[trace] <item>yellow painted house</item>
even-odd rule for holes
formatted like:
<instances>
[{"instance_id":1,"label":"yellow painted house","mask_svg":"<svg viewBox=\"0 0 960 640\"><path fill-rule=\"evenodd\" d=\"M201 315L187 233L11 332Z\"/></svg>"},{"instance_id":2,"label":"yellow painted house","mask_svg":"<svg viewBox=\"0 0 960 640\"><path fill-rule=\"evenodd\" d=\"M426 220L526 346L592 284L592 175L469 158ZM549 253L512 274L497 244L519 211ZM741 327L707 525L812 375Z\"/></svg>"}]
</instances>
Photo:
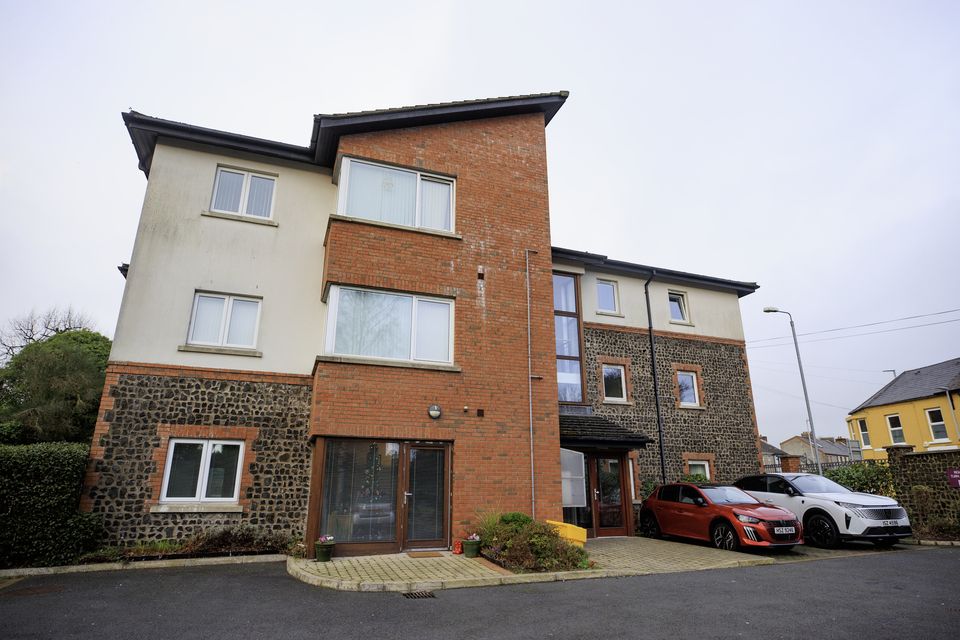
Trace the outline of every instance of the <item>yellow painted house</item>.
<instances>
[{"instance_id":1,"label":"yellow painted house","mask_svg":"<svg viewBox=\"0 0 960 640\"><path fill-rule=\"evenodd\" d=\"M916 452L960 448L960 415L957 410L960 399L960 357L929 366L903 372L849 414L847 421L850 436L860 442L864 459L886 459L885 447L902 443L913 445Z\"/></svg>"}]
</instances>

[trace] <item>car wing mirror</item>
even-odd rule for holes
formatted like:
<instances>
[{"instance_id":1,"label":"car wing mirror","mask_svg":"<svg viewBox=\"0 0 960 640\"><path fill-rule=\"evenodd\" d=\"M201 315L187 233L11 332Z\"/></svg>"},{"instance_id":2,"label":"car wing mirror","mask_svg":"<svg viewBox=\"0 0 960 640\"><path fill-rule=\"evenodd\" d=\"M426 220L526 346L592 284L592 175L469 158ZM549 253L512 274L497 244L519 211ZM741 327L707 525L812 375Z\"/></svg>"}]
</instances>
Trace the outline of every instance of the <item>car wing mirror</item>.
<instances>
[{"instance_id":1,"label":"car wing mirror","mask_svg":"<svg viewBox=\"0 0 960 640\"><path fill-rule=\"evenodd\" d=\"M700 507L706 507L707 503L705 499L701 497L697 497L695 501L695 504Z\"/></svg>"}]
</instances>

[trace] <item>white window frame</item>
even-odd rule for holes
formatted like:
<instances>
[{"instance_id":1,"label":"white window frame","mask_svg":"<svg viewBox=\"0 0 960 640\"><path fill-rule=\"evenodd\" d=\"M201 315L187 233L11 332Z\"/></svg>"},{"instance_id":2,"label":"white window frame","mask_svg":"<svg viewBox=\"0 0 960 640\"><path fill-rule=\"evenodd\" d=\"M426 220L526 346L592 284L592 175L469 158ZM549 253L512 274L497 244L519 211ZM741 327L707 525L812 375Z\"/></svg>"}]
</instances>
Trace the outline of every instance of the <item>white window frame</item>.
<instances>
[{"instance_id":1,"label":"white window frame","mask_svg":"<svg viewBox=\"0 0 960 640\"><path fill-rule=\"evenodd\" d=\"M601 363L601 391L604 401L608 403L617 403L621 404L628 403L626 377L626 366L619 364L613 364ZM620 369L621 373L621 383L622 397L619 398L606 396L605 377L605 369L610 368Z\"/></svg>"},{"instance_id":2,"label":"white window frame","mask_svg":"<svg viewBox=\"0 0 960 640\"><path fill-rule=\"evenodd\" d=\"M696 371L677 370L677 383L678 401L681 407L697 407L701 406L701 399L699 395L698 382L698 377ZM692 386L694 393L695 403L685 403L682 399L682 391L679 384L679 377L683 375L687 375L692 377L693 382Z\"/></svg>"},{"instance_id":3,"label":"white window frame","mask_svg":"<svg viewBox=\"0 0 960 640\"><path fill-rule=\"evenodd\" d=\"M256 350L259 338L259 328L262 309L262 298L202 291L195 291L193 305L187 337L187 344L200 346L225 347L236 349L245 349ZM220 298L225 300L224 308L221 318L219 333L220 338L218 342L207 342L194 340L193 336L199 300L201 296L213 298ZM257 315L254 327L253 345L228 343L227 340L229 323L231 318L234 300L257 302Z\"/></svg>"},{"instance_id":4,"label":"white window frame","mask_svg":"<svg viewBox=\"0 0 960 640\"><path fill-rule=\"evenodd\" d=\"M905 433L902 421L899 414L891 414L884 417L887 423L891 444L899 444L906 443ZM902 442L898 443L893 436L893 430L896 428L892 426L891 421L895 416L900 424L897 428L901 431Z\"/></svg>"},{"instance_id":5,"label":"white window frame","mask_svg":"<svg viewBox=\"0 0 960 640\"><path fill-rule=\"evenodd\" d=\"M859 433L859 438L862 449L872 449L872 445L870 441L870 436L866 420L861 418L862 419L857 419L857 426ZM866 434L867 442L863 441Z\"/></svg>"},{"instance_id":6,"label":"white window frame","mask_svg":"<svg viewBox=\"0 0 960 640\"><path fill-rule=\"evenodd\" d=\"M240 483L244 464L245 444L244 440L219 440L188 438L171 438L168 442L168 449L159 503L231 503L235 504L239 502ZM191 444L203 444L203 450L195 498L178 497L174 498L167 498L167 493L175 446L176 443ZM235 446L239 445L237 472L234 485L234 496L227 498L204 498L209 472L210 454L212 447L219 444Z\"/></svg>"},{"instance_id":7,"label":"white window frame","mask_svg":"<svg viewBox=\"0 0 960 640\"><path fill-rule=\"evenodd\" d=\"M596 278L596 313L600 314L615 315L621 315L621 309L618 281L605 278ZM600 306L600 301L599 288L601 284L605 284L612 285L614 298L614 309L602 309Z\"/></svg>"},{"instance_id":8,"label":"white window frame","mask_svg":"<svg viewBox=\"0 0 960 640\"><path fill-rule=\"evenodd\" d=\"M452 365L454 361L454 351L455 301L451 299L385 290L341 285L331 285L328 300L327 334L325 345L326 354L374 361L381 360L396 362L427 363ZM410 358L391 358L376 356L368 356L353 354L339 354L335 351L337 318L339 303L339 295L341 290L351 290L371 292L412 298L411 321L410 352ZM449 359L443 361L419 359L414 357L416 353L417 315L417 301L424 301L447 304L450 310L449 317L449 336L448 349Z\"/></svg>"},{"instance_id":9,"label":"white window frame","mask_svg":"<svg viewBox=\"0 0 960 640\"><path fill-rule=\"evenodd\" d=\"M340 168L337 214L359 220L365 220L375 224L385 224L442 233L455 233L456 225L456 179L404 167L347 157L344 157ZM410 226L394 223L384 223L380 221L354 215L347 212L347 203L350 185L350 168L353 163L364 164L417 175L417 181L414 225ZM422 184L423 180L437 182L450 185L450 229L437 229L433 227L426 227L421 225L422 203Z\"/></svg>"},{"instance_id":10,"label":"white window frame","mask_svg":"<svg viewBox=\"0 0 960 640\"><path fill-rule=\"evenodd\" d=\"M692 325L691 314L689 303L689 298L686 292L677 290L670 289L668 292L668 315L670 323L677 324ZM678 320L673 318L670 308L670 298L675 296L679 297L681 310L683 318Z\"/></svg>"},{"instance_id":11,"label":"white window frame","mask_svg":"<svg viewBox=\"0 0 960 640\"><path fill-rule=\"evenodd\" d=\"M939 443L950 442L949 432L946 427L946 422L943 414L943 410L939 407L933 407L924 410L929 426L932 439L930 443ZM937 438L933 430L935 424L941 425L946 433L946 437L942 438ZM937 422L932 421L931 416L931 411L940 411L941 416L941 420Z\"/></svg>"},{"instance_id":12,"label":"white window frame","mask_svg":"<svg viewBox=\"0 0 960 640\"><path fill-rule=\"evenodd\" d=\"M220 164L217 168L213 190L210 203L210 212L246 217L257 220L273 220L275 202L277 190L277 176L259 172L246 170ZM225 171L237 174L243 174L243 184L241 190L239 211L224 210L215 208L216 197L219 186L221 173ZM249 189L252 176L270 180L274 183L271 195L269 213L266 217L247 213Z\"/></svg>"},{"instance_id":13,"label":"white window frame","mask_svg":"<svg viewBox=\"0 0 960 640\"><path fill-rule=\"evenodd\" d=\"M709 481L711 478L710 464L709 461L703 460L687 460L688 471L688 475L692 475L696 473L692 470L693 465L703 465L706 471L705 476Z\"/></svg>"}]
</instances>

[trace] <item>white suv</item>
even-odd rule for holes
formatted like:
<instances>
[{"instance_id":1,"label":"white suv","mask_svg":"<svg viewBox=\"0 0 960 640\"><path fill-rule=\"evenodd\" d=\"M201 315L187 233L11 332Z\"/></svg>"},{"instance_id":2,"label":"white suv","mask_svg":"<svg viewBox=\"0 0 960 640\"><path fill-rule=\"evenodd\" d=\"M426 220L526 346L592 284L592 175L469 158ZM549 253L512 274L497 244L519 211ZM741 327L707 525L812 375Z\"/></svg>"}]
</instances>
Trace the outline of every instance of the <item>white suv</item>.
<instances>
[{"instance_id":1,"label":"white suv","mask_svg":"<svg viewBox=\"0 0 960 640\"><path fill-rule=\"evenodd\" d=\"M779 473L743 477L734 484L760 501L773 504L792 511L802 523L806 542L815 546L831 548L838 546L841 540L854 539L869 540L879 546L890 546L911 535L911 527L906 511L892 498L854 492L820 475L803 473Z\"/></svg>"}]
</instances>

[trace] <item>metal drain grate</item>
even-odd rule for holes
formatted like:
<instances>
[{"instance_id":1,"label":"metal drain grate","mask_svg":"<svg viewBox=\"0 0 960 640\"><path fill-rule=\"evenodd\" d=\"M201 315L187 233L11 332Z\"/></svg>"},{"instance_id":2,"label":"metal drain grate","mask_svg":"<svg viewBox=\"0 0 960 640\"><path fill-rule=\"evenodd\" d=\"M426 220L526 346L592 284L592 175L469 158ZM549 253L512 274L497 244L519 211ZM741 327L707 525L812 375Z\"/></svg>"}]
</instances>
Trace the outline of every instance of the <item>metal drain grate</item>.
<instances>
[{"instance_id":1,"label":"metal drain grate","mask_svg":"<svg viewBox=\"0 0 960 640\"><path fill-rule=\"evenodd\" d=\"M435 598L435 594L430 591L415 591L413 592L409 592L403 593L403 597L410 599L424 599Z\"/></svg>"}]
</instances>

